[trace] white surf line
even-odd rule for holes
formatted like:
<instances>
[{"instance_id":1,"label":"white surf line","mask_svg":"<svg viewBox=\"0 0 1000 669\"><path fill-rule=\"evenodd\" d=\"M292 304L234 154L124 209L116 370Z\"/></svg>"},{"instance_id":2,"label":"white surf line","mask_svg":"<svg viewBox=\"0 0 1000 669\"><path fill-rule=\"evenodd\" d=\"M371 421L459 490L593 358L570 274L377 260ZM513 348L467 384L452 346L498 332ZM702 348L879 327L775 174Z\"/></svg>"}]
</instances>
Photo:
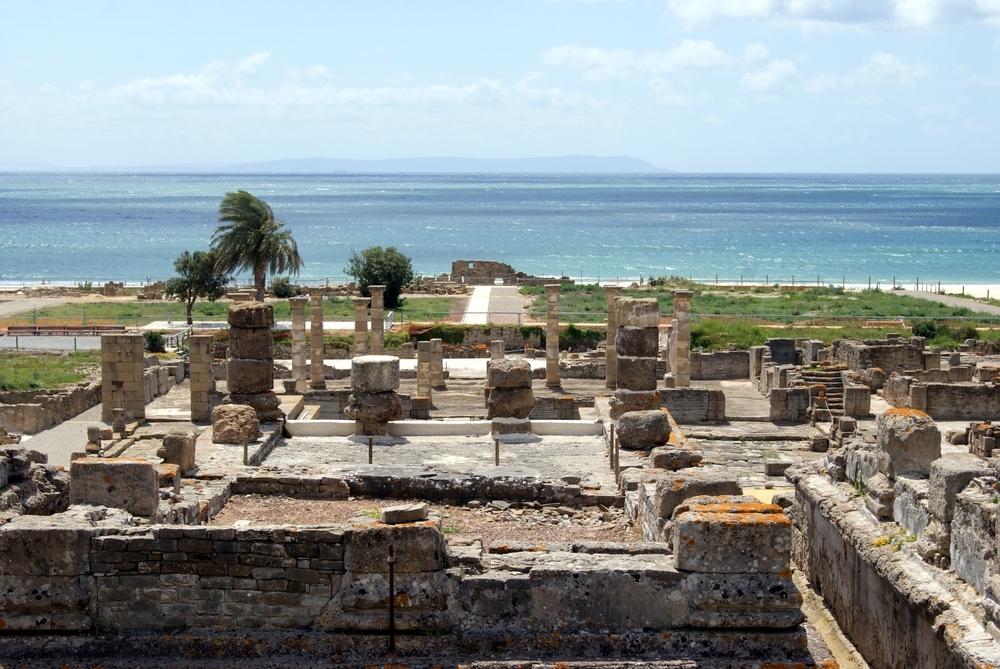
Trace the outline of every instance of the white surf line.
<instances>
[{"instance_id":1,"label":"white surf line","mask_svg":"<svg viewBox=\"0 0 1000 669\"><path fill-rule=\"evenodd\" d=\"M475 286L472 294L469 300L461 322L464 324L486 324L488 320L488 315L490 303L490 297L492 286Z\"/></svg>"}]
</instances>

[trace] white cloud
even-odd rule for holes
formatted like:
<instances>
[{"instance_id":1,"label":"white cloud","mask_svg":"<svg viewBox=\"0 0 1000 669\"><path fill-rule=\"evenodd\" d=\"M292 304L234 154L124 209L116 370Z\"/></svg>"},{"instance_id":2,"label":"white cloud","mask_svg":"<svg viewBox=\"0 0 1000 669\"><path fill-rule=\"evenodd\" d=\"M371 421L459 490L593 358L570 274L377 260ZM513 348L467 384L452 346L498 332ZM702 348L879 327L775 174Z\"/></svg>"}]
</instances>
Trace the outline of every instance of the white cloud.
<instances>
[{"instance_id":1,"label":"white cloud","mask_svg":"<svg viewBox=\"0 0 1000 669\"><path fill-rule=\"evenodd\" d=\"M682 69L701 68L729 65L733 61L711 41L685 39L667 51L653 50L637 53L632 50L615 50L567 45L552 48L542 54L542 61L548 66L583 68L585 79L596 81L626 78L635 71L649 74L668 73Z\"/></svg>"},{"instance_id":2,"label":"white cloud","mask_svg":"<svg viewBox=\"0 0 1000 669\"><path fill-rule=\"evenodd\" d=\"M744 74L740 81L740 88L760 93L767 93L787 86L797 73L797 69L789 60L774 59L760 69Z\"/></svg>"},{"instance_id":3,"label":"white cloud","mask_svg":"<svg viewBox=\"0 0 1000 669\"><path fill-rule=\"evenodd\" d=\"M925 69L917 64L907 63L893 54L879 52L872 55L868 62L850 75L821 74L813 78L805 87L808 92L820 93L852 88L859 86L882 87L891 85L900 86L914 85L918 79L926 75Z\"/></svg>"},{"instance_id":4,"label":"white cloud","mask_svg":"<svg viewBox=\"0 0 1000 669\"><path fill-rule=\"evenodd\" d=\"M760 42L756 42L746 46L742 59L745 62L752 62L767 59L770 55L770 51L767 46Z\"/></svg>"},{"instance_id":5,"label":"white cloud","mask_svg":"<svg viewBox=\"0 0 1000 669\"><path fill-rule=\"evenodd\" d=\"M93 89L96 85L97 82L94 80L87 80L80 83L78 87L79 89L84 91Z\"/></svg>"},{"instance_id":6,"label":"white cloud","mask_svg":"<svg viewBox=\"0 0 1000 669\"><path fill-rule=\"evenodd\" d=\"M755 19L767 19L815 24L842 25L882 25L903 28L918 28L940 23L955 23L969 21L1000 25L1000 0L667 0L667 8L690 27L708 24L720 18Z\"/></svg>"},{"instance_id":7,"label":"white cloud","mask_svg":"<svg viewBox=\"0 0 1000 669\"><path fill-rule=\"evenodd\" d=\"M265 66L270 57L270 52L258 52L241 60L235 67L235 71L242 73L253 74Z\"/></svg>"}]
</instances>

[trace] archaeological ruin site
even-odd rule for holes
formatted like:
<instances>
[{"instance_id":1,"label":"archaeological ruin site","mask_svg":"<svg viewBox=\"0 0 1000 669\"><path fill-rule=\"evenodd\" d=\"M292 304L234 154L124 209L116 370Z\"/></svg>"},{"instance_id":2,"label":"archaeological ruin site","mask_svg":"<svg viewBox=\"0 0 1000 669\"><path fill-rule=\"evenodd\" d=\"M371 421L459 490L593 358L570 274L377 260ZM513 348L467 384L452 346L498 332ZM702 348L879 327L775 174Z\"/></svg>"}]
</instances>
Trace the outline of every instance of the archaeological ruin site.
<instances>
[{"instance_id":1,"label":"archaeological ruin site","mask_svg":"<svg viewBox=\"0 0 1000 669\"><path fill-rule=\"evenodd\" d=\"M674 290L672 312L662 314L657 299L629 297L607 287L606 336L590 351L559 350L560 284L545 284L545 327L490 323L456 343L425 335L390 347L381 287L353 297L355 343L350 353L324 345L323 287L291 300L291 347L275 345L273 303L239 299L228 306L226 341L192 331L184 358L168 364L144 352L142 334L102 334L100 380L62 390L4 395L0 407L0 583L0 663L4 666L386 666L553 667L937 667L979 669L1000 666L1000 560L998 556L1000 357L994 345L971 339L954 351L942 351L905 332L871 340L771 339L748 350L693 351L690 290ZM533 281L495 263L457 261L446 292ZM69 427L78 413L101 407L65 462L53 462L35 445Z\"/></svg>"}]
</instances>

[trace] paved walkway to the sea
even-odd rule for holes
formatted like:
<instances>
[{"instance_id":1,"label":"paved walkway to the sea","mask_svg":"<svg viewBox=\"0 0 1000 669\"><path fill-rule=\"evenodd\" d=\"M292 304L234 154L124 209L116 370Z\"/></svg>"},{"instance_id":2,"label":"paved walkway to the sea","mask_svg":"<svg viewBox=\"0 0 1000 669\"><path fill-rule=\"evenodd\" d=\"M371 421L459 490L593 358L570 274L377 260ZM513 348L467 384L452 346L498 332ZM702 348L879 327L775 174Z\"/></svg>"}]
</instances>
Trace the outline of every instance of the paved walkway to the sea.
<instances>
[{"instance_id":1,"label":"paved walkway to the sea","mask_svg":"<svg viewBox=\"0 0 1000 669\"><path fill-rule=\"evenodd\" d=\"M462 319L462 324L518 324L523 320L522 305L521 297L516 286L475 286Z\"/></svg>"},{"instance_id":2,"label":"paved walkway to the sea","mask_svg":"<svg viewBox=\"0 0 1000 669\"><path fill-rule=\"evenodd\" d=\"M965 298L911 290L894 290L892 294L901 294L913 297L941 303L949 306L960 307L965 307L975 312L985 313L1000 316L1000 307Z\"/></svg>"},{"instance_id":3,"label":"paved walkway to the sea","mask_svg":"<svg viewBox=\"0 0 1000 669\"><path fill-rule=\"evenodd\" d=\"M12 316L16 314L30 313L35 309L41 309L48 308L68 303L74 300L70 298L17 298L7 301L0 302L0 317L5 317Z\"/></svg>"}]
</instances>

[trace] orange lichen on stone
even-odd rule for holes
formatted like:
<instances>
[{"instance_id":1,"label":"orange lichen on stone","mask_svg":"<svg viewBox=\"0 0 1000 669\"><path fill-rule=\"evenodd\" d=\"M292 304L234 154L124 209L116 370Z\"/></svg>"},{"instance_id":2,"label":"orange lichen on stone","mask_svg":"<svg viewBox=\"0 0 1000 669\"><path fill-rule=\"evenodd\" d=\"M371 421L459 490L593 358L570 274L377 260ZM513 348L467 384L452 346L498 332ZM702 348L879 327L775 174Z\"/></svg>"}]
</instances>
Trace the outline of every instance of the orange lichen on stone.
<instances>
[{"instance_id":1,"label":"orange lichen on stone","mask_svg":"<svg viewBox=\"0 0 1000 669\"><path fill-rule=\"evenodd\" d=\"M678 521L688 521L697 523L704 522L716 523L726 525L773 525L791 527L791 522L784 514L770 513L738 513L693 511L692 510L678 516ZM683 518L687 513L695 514L695 518Z\"/></svg>"},{"instance_id":2,"label":"orange lichen on stone","mask_svg":"<svg viewBox=\"0 0 1000 669\"><path fill-rule=\"evenodd\" d=\"M732 514L745 513L753 513L778 514L783 513L782 507L774 504L758 503L715 503L711 504L697 504L687 507L687 511L702 513L728 513Z\"/></svg>"},{"instance_id":3,"label":"orange lichen on stone","mask_svg":"<svg viewBox=\"0 0 1000 669\"><path fill-rule=\"evenodd\" d=\"M886 411L884 415L897 416L906 416L916 418L925 418L930 419L930 416L926 413L919 410L902 407L895 407Z\"/></svg>"}]
</instances>

